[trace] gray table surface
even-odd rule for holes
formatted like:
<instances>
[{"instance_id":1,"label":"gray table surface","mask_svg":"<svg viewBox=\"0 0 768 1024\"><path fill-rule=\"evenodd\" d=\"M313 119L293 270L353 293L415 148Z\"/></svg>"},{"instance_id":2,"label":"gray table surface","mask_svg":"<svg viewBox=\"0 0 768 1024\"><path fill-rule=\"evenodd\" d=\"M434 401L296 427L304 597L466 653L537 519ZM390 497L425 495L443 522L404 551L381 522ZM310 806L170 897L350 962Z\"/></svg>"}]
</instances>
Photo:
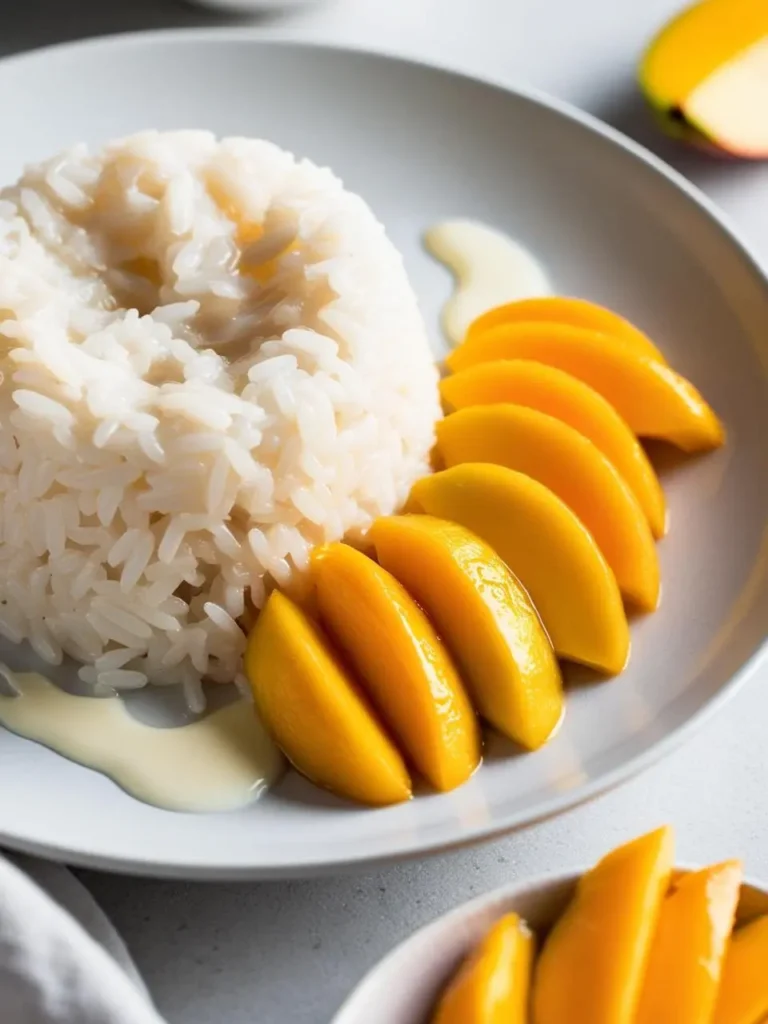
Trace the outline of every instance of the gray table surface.
<instances>
[{"instance_id":1,"label":"gray table surface","mask_svg":"<svg viewBox=\"0 0 768 1024\"><path fill-rule=\"evenodd\" d=\"M681 751L619 790L547 824L463 852L368 873L317 881L226 885L137 880L90 872L80 874L123 934L161 1010L173 1024L243 1023L318 1024L327 1020L360 976L399 940L455 904L523 874L556 869L594 859L610 845L666 820L677 824L680 857L693 862L743 854L749 873L768 881L768 744L765 739L768 705L765 677L753 680L718 717ZM374 0L339 0L261 22L264 33L347 42L420 56L515 83L533 85L591 111L650 147L697 183L728 212L768 267L768 165L741 165L712 160L664 140L650 123L634 87L633 72L639 51L653 31L680 6L677 0ZM28 0L3 7L0 54L91 34L135 29L232 22L174 0Z\"/></svg>"}]
</instances>

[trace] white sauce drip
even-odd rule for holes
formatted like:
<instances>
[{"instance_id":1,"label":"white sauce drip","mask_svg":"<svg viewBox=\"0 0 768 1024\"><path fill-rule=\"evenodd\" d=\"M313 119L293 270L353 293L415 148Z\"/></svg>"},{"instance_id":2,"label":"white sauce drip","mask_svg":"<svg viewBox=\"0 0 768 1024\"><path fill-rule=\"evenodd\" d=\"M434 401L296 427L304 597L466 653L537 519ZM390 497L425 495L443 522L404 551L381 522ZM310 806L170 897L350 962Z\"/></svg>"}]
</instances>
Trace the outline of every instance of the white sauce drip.
<instances>
[{"instance_id":1,"label":"white sauce drip","mask_svg":"<svg viewBox=\"0 0 768 1024\"><path fill-rule=\"evenodd\" d=\"M542 267L527 250L498 230L471 220L450 220L434 225L425 233L424 242L429 252L452 270L456 278L456 289L443 308L442 325L446 336L453 345L460 344L471 322L485 311L511 301L551 294L551 286Z\"/></svg>"},{"instance_id":2,"label":"white sauce drip","mask_svg":"<svg viewBox=\"0 0 768 1024\"><path fill-rule=\"evenodd\" d=\"M74 761L105 774L131 795L149 804L175 811L224 811L239 808L257 799L280 775L284 766L283 758L267 734L249 702L241 699L190 724L173 728L155 728L133 719L120 699L74 696L61 690L37 673L11 673L4 669L3 675L19 689L19 696L0 695L0 722L14 733L40 743Z\"/></svg>"}]
</instances>

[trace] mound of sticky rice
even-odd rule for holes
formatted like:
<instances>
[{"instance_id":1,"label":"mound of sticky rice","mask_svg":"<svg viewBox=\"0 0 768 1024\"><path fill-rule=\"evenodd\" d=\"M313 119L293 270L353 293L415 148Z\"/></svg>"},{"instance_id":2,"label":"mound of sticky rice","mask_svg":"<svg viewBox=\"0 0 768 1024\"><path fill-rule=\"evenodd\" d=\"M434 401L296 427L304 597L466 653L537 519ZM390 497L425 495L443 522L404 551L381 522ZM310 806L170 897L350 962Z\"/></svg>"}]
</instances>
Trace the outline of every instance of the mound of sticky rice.
<instances>
[{"instance_id":1,"label":"mound of sticky rice","mask_svg":"<svg viewBox=\"0 0 768 1024\"><path fill-rule=\"evenodd\" d=\"M375 516L397 510L414 480L425 472L439 408L436 373L420 315L399 255L363 199L347 191L333 174L261 140L218 139L206 132L150 133L119 140L96 152L80 145L36 167L0 196L0 633L14 642L26 639L44 660L57 664L66 653L84 663L80 677L102 690L181 682L192 703L200 703L200 680L231 681L240 671L245 638L239 624L250 601L258 609L271 586L290 584L317 543L363 532Z\"/></svg>"}]
</instances>

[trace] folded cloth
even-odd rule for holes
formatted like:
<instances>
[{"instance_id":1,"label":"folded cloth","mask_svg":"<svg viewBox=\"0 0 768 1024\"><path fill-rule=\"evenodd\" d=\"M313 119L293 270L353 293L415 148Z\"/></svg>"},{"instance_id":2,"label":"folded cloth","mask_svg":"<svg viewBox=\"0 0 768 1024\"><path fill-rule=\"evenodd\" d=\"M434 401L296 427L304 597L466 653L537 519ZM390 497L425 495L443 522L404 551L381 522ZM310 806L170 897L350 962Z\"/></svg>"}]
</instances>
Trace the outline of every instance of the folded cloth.
<instances>
[{"instance_id":1,"label":"folded cloth","mask_svg":"<svg viewBox=\"0 0 768 1024\"><path fill-rule=\"evenodd\" d=\"M14 864L0 856L0 1001L2 1024L162 1024L120 938L88 892L64 867L17 856Z\"/></svg>"}]
</instances>

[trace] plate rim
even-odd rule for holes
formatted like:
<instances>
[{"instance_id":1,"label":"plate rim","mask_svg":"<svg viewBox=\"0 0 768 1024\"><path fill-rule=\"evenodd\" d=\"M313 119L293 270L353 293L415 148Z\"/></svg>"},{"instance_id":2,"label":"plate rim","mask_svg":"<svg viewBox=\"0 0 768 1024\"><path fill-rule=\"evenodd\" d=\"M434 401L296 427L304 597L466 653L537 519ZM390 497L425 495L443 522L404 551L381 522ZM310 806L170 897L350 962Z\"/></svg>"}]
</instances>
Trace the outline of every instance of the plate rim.
<instances>
[{"instance_id":1,"label":"plate rim","mask_svg":"<svg viewBox=\"0 0 768 1024\"><path fill-rule=\"evenodd\" d=\"M768 635L739 668L690 718L619 766L578 787L543 801L535 811L517 812L471 827L464 827L452 838L403 838L395 850L368 854L363 846L358 852L309 862L301 860L222 863L136 856L120 857L32 839L7 831L0 821L0 844L10 849L82 867L135 876L207 881L244 881L318 877L365 869L455 850L528 828L586 803L636 777L679 748L721 710L748 682L768 658ZM671 185L709 220L768 295L768 269L764 269L749 243L745 241L729 216L703 191L650 150L592 114L536 88L506 82L498 76L472 73L440 61L391 50L265 32L254 26L203 26L107 34L34 47L0 58L0 77L9 66L36 62L61 53L82 53L90 50L139 49L146 46L230 43L319 51L422 69L499 90L577 125L623 151Z\"/></svg>"}]
</instances>

